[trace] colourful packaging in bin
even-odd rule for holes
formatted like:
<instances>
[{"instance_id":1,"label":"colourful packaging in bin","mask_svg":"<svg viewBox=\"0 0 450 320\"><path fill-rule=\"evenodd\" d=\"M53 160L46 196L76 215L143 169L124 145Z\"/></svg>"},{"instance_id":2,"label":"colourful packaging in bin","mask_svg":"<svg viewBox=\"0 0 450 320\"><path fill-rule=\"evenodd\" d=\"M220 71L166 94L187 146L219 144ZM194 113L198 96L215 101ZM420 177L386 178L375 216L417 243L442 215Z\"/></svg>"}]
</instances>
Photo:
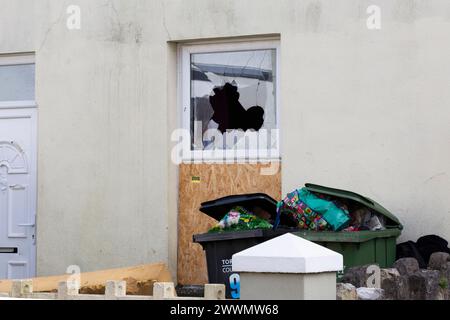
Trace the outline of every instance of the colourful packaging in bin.
<instances>
[{"instance_id":1,"label":"colourful packaging in bin","mask_svg":"<svg viewBox=\"0 0 450 320\"><path fill-rule=\"evenodd\" d=\"M342 208L337 207L336 204L331 201L326 200L316 196L305 188L303 188L298 191L299 199L305 203L308 207L322 216L325 221L326 221L333 231L339 231L347 227L351 220L350 216L348 211Z\"/></svg>"},{"instance_id":2,"label":"colourful packaging in bin","mask_svg":"<svg viewBox=\"0 0 450 320\"><path fill-rule=\"evenodd\" d=\"M279 219L283 218L285 224L291 226L297 227L301 229L316 230L316 231L328 229L328 225L326 221L316 212L309 207L300 199L299 194L297 189L287 195L278 205L278 215L284 215Z\"/></svg>"}]
</instances>

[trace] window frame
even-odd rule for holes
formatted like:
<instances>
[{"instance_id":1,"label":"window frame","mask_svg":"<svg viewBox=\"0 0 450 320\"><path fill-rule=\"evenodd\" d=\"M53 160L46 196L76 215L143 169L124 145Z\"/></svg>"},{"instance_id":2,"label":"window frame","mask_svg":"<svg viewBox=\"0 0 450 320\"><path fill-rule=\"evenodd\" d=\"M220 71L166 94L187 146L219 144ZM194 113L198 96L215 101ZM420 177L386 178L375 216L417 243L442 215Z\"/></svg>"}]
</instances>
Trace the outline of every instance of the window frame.
<instances>
[{"instance_id":1,"label":"window frame","mask_svg":"<svg viewBox=\"0 0 450 320\"><path fill-rule=\"evenodd\" d=\"M241 162L266 162L272 160L279 160L281 156L280 149L280 84L280 43L279 39L272 39L250 40L208 42L186 43L182 43L178 45L178 81L179 93L178 100L179 110L181 115L179 120L182 128L188 131L189 143L184 144L182 162L212 162L219 161L232 162L236 161ZM229 52L260 50L264 50L274 49L276 53L276 60L275 64L276 68L275 85L276 120L275 122L277 131L275 136L277 143L277 147L270 149L249 149L243 150L227 149L222 152L210 150L191 150L191 68L191 54L202 53ZM267 155L262 157L260 153Z\"/></svg>"}]
</instances>

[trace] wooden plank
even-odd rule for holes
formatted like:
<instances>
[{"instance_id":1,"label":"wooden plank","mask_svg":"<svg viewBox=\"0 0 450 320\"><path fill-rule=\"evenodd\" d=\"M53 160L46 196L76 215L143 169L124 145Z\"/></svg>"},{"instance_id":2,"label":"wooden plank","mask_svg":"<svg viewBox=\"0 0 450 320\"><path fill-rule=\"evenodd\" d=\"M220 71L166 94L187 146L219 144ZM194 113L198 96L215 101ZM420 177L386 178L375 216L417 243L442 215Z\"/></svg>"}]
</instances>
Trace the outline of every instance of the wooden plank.
<instances>
[{"instance_id":1,"label":"wooden plank","mask_svg":"<svg viewBox=\"0 0 450 320\"><path fill-rule=\"evenodd\" d=\"M201 246L192 242L193 234L205 233L217 222L210 218L198 210L202 202L233 194L253 193L260 192L266 193L276 199L281 199L281 170L275 170L273 174L261 174L268 172L268 164L181 164L179 168L179 209L178 242L178 265L177 276L179 284L202 285L208 283L205 255Z\"/></svg>"},{"instance_id":2,"label":"wooden plank","mask_svg":"<svg viewBox=\"0 0 450 320\"><path fill-rule=\"evenodd\" d=\"M81 273L80 278L80 293L85 294L104 294L106 282L110 280L125 281L127 289L127 294L132 295L153 295L153 284L156 282L172 282L170 273L167 267L164 263L157 263L155 264L149 264L130 267L97 271L93 272ZM58 287L59 282L66 281L70 274L46 277L33 278L33 292L56 292ZM10 292L12 284L12 280L0 280L0 292Z\"/></svg>"}]
</instances>

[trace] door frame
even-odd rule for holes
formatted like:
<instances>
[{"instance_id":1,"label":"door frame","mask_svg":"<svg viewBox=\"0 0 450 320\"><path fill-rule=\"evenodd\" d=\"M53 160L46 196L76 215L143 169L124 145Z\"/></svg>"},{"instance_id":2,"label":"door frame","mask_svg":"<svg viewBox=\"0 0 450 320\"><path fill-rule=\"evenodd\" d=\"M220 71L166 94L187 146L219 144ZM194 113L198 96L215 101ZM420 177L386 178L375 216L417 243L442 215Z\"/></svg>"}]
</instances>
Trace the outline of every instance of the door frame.
<instances>
[{"instance_id":1,"label":"door frame","mask_svg":"<svg viewBox=\"0 0 450 320\"><path fill-rule=\"evenodd\" d=\"M30 175L31 209L31 219L30 223L34 223L34 239L31 239L31 247L29 261L30 278L36 276L37 270L37 247L36 243L37 237L37 211L38 191L37 177L38 137L37 124L38 110L36 100L23 100L21 101L0 101L0 118L6 119L11 118L29 118L31 122L31 143L30 152L32 156L28 157L27 161L29 168ZM0 54L0 66L30 64L35 64L35 57L34 53L17 53L15 54ZM4 113L9 113L11 114L1 115L2 111L7 111ZM34 83L36 83L36 76L34 76Z\"/></svg>"}]
</instances>

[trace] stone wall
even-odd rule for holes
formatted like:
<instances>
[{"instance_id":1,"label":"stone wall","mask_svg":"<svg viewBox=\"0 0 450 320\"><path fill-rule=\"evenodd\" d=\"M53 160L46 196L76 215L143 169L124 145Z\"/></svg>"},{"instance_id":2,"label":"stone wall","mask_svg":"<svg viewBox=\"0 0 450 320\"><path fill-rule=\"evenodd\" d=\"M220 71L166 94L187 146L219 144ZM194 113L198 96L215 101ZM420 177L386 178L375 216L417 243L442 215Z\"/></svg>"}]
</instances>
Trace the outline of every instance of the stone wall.
<instances>
[{"instance_id":1,"label":"stone wall","mask_svg":"<svg viewBox=\"0 0 450 320\"><path fill-rule=\"evenodd\" d=\"M450 256L448 253L439 252L431 254L427 269L420 269L418 262L415 258L402 258L396 261L393 268L383 269L374 268L368 265L350 268L345 272L341 282L337 284L337 299L340 300L442 300L450 300Z\"/></svg>"}]
</instances>

